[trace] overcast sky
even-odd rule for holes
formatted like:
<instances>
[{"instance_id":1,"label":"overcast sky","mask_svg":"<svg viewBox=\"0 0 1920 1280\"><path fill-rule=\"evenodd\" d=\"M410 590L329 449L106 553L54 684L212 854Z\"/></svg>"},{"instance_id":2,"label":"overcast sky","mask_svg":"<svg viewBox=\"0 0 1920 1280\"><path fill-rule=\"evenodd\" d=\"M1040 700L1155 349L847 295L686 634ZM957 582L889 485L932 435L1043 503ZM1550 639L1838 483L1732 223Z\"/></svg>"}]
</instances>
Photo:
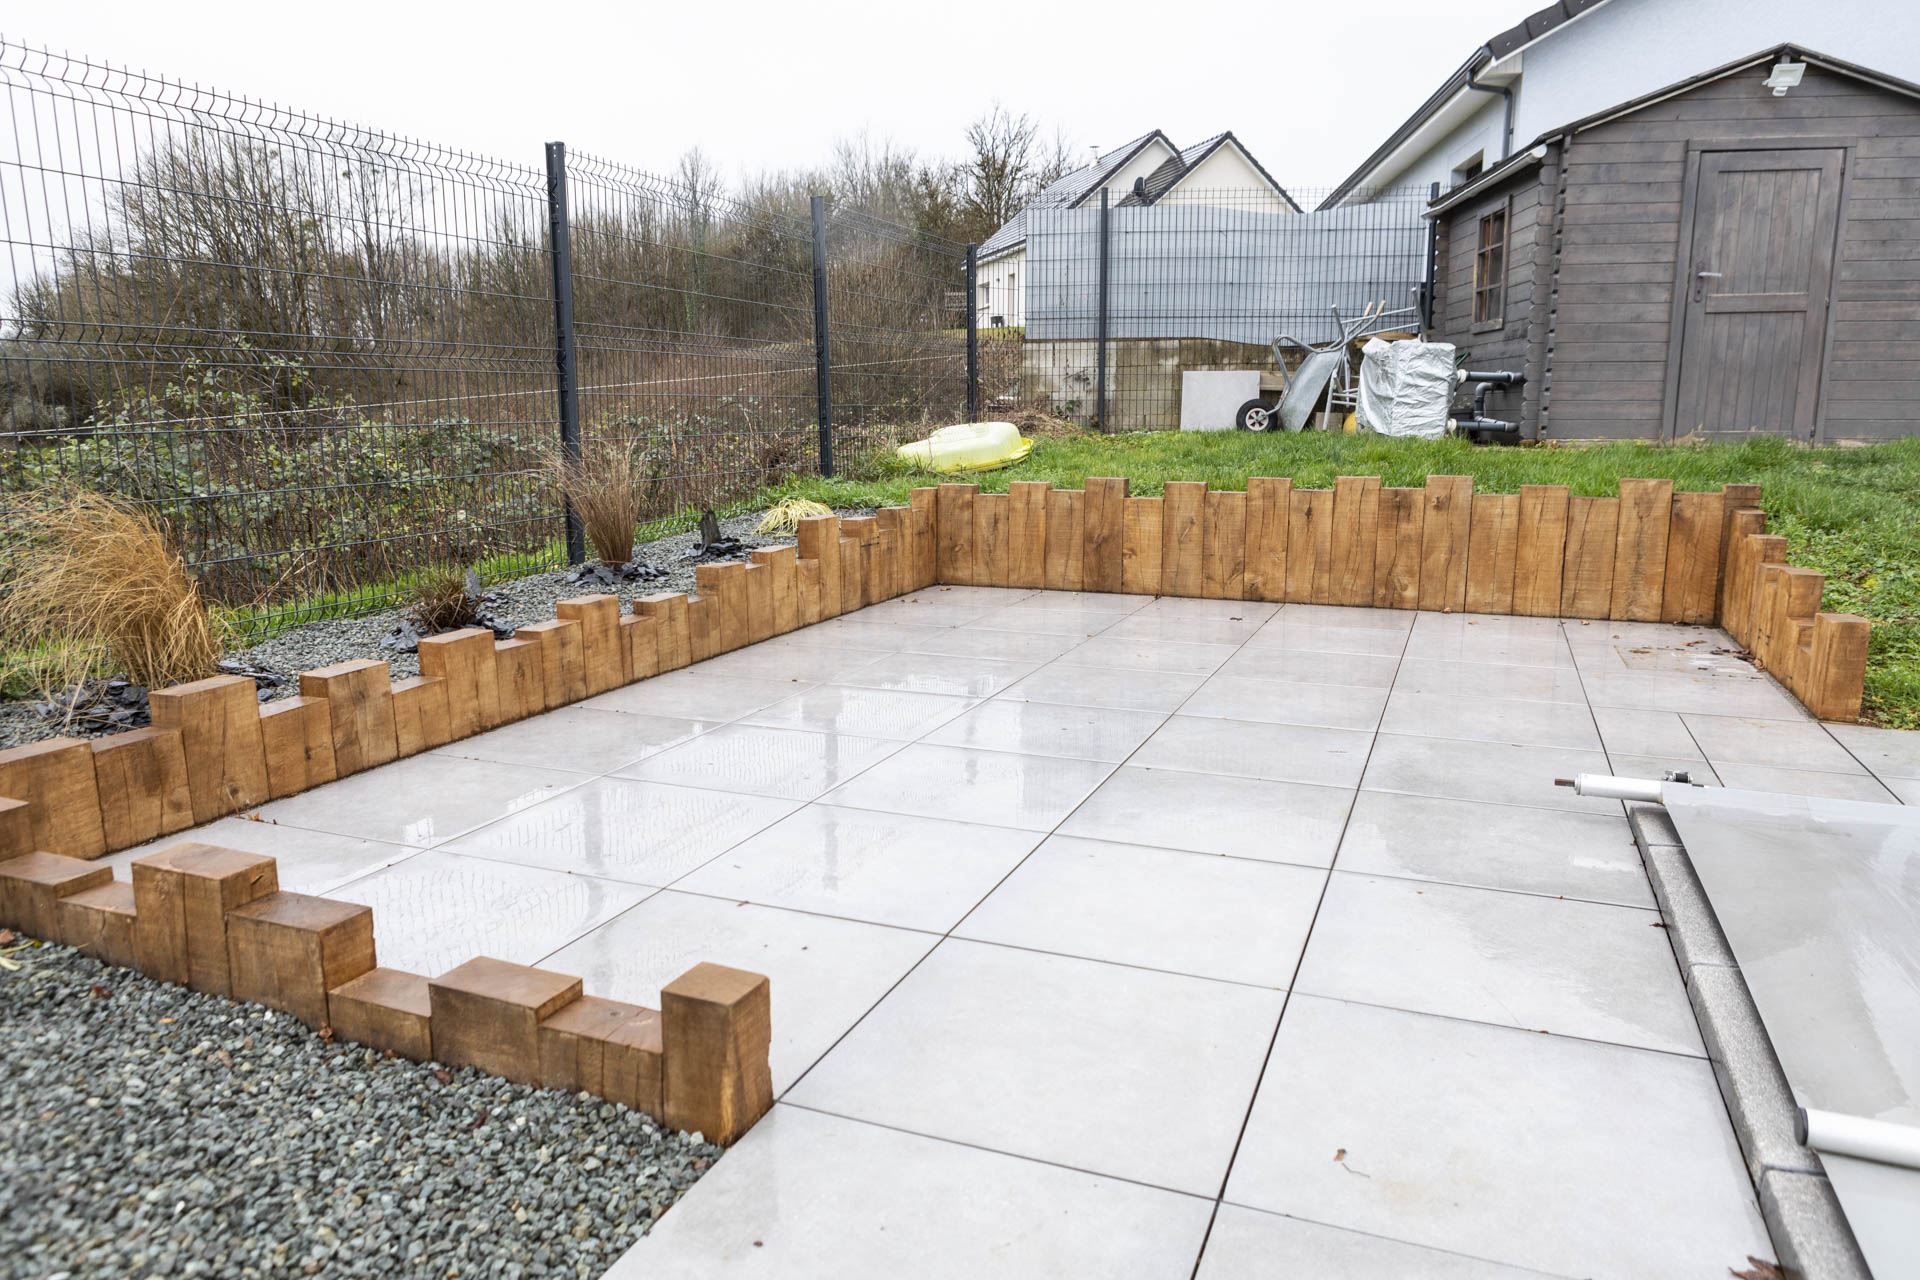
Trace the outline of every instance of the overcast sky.
<instances>
[{"instance_id":1,"label":"overcast sky","mask_svg":"<svg viewBox=\"0 0 1920 1280\"><path fill-rule=\"evenodd\" d=\"M996 100L1063 130L1079 147L1113 145L1158 126L1182 145L1230 128L1282 183L1307 189L1340 181L1482 41L1539 7L1536 0L1367 0L1361 3L1033 3L1005 5L835 2L823 0L425 5L352 1L318 4L83 1L11 6L8 38L535 165L549 137L643 168L664 169L697 144L728 174L820 162L835 138L867 131L929 153L959 155L965 125Z\"/></svg>"}]
</instances>

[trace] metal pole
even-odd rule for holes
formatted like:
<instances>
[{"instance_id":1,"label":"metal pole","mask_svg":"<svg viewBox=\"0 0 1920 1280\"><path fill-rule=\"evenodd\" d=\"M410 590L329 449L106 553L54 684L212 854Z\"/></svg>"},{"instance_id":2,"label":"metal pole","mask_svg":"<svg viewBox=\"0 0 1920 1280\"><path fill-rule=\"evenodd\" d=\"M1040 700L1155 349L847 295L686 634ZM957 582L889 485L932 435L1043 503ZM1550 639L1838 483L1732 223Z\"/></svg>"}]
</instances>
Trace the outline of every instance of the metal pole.
<instances>
[{"instance_id":1,"label":"metal pole","mask_svg":"<svg viewBox=\"0 0 1920 1280\"><path fill-rule=\"evenodd\" d=\"M1421 316L1421 337L1425 339L1431 336L1433 326L1435 298L1438 232L1438 219L1429 216L1426 220L1427 241ZM1439 199L1441 188L1436 180L1429 186L1429 204Z\"/></svg>"},{"instance_id":2,"label":"metal pole","mask_svg":"<svg viewBox=\"0 0 1920 1280\"><path fill-rule=\"evenodd\" d=\"M552 271L556 345L555 354L562 452L569 465L578 465L581 455L576 339L574 327L569 217L565 143L556 141L545 144L550 222L550 259ZM586 557L584 531L577 511L563 495L568 563L582 564Z\"/></svg>"},{"instance_id":3,"label":"metal pole","mask_svg":"<svg viewBox=\"0 0 1920 1280\"><path fill-rule=\"evenodd\" d=\"M1109 316L1110 257L1109 244L1109 193L1104 187L1101 192L1099 219L1096 385L1096 423L1099 430L1107 432L1107 383Z\"/></svg>"},{"instance_id":4,"label":"metal pole","mask_svg":"<svg viewBox=\"0 0 1920 1280\"><path fill-rule=\"evenodd\" d=\"M966 350L966 413L969 423L980 419L979 401L979 368L977 278L977 243L966 246L965 265L965 278L967 325Z\"/></svg>"},{"instance_id":5,"label":"metal pole","mask_svg":"<svg viewBox=\"0 0 1920 1280\"><path fill-rule=\"evenodd\" d=\"M826 227L826 199L816 194L811 200L813 292L819 465L821 476L830 478L834 475L827 280Z\"/></svg>"}]
</instances>

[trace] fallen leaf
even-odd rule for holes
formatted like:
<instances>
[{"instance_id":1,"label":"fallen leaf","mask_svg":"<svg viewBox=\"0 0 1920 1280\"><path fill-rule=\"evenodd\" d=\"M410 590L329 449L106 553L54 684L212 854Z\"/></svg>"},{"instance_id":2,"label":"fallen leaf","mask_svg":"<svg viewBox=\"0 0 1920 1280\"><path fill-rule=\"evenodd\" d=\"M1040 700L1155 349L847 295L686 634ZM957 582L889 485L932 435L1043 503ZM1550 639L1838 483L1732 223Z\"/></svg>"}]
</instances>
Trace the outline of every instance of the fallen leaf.
<instances>
[{"instance_id":1,"label":"fallen leaf","mask_svg":"<svg viewBox=\"0 0 1920 1280\"><path fill-rule=\"evenodd\" d=\"M173 1016L165 1016L158 1020L160 1024L165 1025L175 1024L176 1020Z\"/></svg>"},{"instance_id":2,"label":"fallen leaf","mask_svg":"<svg viewBox=\"0 0 1920 1280\"><path fill-rule=\"evenodd\" d=\"M12 929L0 929L0 947L13 943L16 939L17 935Z\"/></svg>"},{"instance_id":3,"label":"fallen leaf","mask_svg":"<svg viewBox=\"0 0 1920 1280\"><path fill-rule=\"evenodd\" d=\"M1775 1263L1748 1256L1747 1261L1750 1265L1748 1270L1729 1269L1729 1274L1739 1280L1785 1280L1786 1272Z\"/></svg>"},{"instance_id":4,"label":"fallen leaf","mask_svg":"<svg viewBox=\"0 0 1920 1280\"><path fill-rule=\"evenodd\" d=\"M1347 1153L1345 1148L1339 1148L1336 1152L1333 1158L1336 1162L1344 1161Z\"/></svg>"},{"instance_id":5,"label":"fallen leaf","mask_svg":"<svg viewBox=\"0 0 1920 1280\"><path fill-rule=\"evenodd\" d=\"M92 997L101 999L110 998L113 994L110 988L97 984L93 984L90 989Z\"/></svg>"},{"instance_id":6,"label":"fallen leaf","mask_svg":"<svg viewBox=\"0 0 1920 1280\"><path fill-rule=\"evenodd\" d=\"M443 1069L436 1069L433 1073L436 1080L442 1084L450 1084L452 1080L451 1072Z\"/></svg>"}]
</instances>

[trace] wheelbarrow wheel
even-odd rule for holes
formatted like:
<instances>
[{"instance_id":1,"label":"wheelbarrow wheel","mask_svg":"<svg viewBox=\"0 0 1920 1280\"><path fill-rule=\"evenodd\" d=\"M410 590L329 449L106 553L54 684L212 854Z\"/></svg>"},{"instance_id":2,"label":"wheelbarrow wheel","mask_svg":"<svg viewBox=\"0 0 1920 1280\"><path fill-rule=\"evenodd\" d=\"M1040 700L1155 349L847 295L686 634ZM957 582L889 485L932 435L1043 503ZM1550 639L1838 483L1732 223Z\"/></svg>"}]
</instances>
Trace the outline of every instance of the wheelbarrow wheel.
<instances>
[{"instance_id":1,"label":"wheelbarrow wheel","mask_svg":"<svg viewBox=\"0 0 1920 1280\"><path fill-rule=\"evenodd\" d=\"M1254 399L1246 402L1237 410L1235 422L1237 428L1258 432L1268 431L1277 421L1277 409L1266 401L1261 399Z\"/></svg>"}]
</instances>

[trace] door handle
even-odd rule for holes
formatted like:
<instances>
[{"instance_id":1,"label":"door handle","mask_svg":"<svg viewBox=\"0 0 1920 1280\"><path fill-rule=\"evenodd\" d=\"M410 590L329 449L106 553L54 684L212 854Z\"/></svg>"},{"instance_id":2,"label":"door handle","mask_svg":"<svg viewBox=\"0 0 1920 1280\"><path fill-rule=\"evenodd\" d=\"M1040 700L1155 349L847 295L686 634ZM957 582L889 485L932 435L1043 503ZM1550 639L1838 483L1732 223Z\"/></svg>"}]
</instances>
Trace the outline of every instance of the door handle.
<instances>
[{"instance_id":1,"label":"door handle","mask_svg":"<svg viewBox=\"0 0 1920 1280\"><path fill-rule=\"evenodd\" d=\"M1723 278L1723 273L1706 270L1698 270L1695 274L1695 285L1693 291L1693 302L1698 303L1703 302L1705 297L1706 280Z\"/></svg>"},{"instance_id":2,"label":"door handle","mask_svg":"<svg viewBox=\"0 0 1920 1280\"><path fill-rule=\"evenodd\" d=\"M1723 273L1703 270L1696 273L1696 279L1714 279L1723 278Z\"/></svg>"}]
</instances>

